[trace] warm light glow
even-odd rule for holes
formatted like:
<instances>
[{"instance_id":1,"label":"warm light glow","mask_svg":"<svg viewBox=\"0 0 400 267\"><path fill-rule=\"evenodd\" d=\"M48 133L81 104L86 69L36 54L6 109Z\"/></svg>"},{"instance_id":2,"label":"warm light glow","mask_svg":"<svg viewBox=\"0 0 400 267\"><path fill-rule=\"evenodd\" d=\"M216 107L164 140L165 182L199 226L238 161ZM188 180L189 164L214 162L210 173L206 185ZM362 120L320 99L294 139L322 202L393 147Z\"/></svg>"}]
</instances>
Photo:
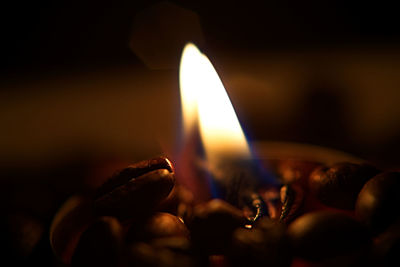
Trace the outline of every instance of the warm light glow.
<instances>
[{"instance_id":1,"label":"warm light glow","mask_svg":"<svg viewBox=\"0 0 400 267\"><path fill-rule=\"evenodd\" d=\"M183 119L185 134L189 134L198 123L203 144L209 161L213 162L226 159L250 158L250 151L247 142L227 93L217 73L209 59L203 54L192 44L187 44L183 51L180 68L180 84L182 105Z\"/></svg>"},{"instance_id":2,"label":"warm light glow","mask_svg":"<svg viewBox=\"0 0 400 267\"><path fill-rule=\"evenodd\" d=\"M198 70L201 69L202 54L195 45L189 43L185 47L182 54L180 65L180 72L179 76L180 88L181 102L183 119L183 123L184 131L185 135L190 134L196 124L198 119L197 110L197 94L201 89L201 85L199 82Z\"/></svg>"}]
</instances>

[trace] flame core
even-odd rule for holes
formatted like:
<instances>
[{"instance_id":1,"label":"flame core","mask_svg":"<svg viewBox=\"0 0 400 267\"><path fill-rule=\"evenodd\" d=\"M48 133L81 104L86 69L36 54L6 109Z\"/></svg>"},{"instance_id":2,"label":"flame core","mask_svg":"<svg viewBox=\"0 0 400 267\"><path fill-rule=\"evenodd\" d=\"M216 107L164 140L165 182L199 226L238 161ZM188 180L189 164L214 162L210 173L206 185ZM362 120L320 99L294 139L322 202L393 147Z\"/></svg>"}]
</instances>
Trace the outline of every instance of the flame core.
<instances>
[{"instance_id":1,"label":"flame core","mask_svg":"<svg viewBox=\"0 0 400 267\"><path fill-rule=\"evenodd\" d=\"M200 79L198 75L198 71L201 67L202 55L195 45L188 43L185 47L182 53L180 65L179 75L180 91L183 122L184 134L186 135L190 134L194 127L196 126L198 118L197 111L198 107L197 100L197 93L201 90L201 86L199 83Z\"/></svg>"},{"instance_id":2,"label":"flame core","mask_svg":"<svg viewBox=\"0 0 400 267\"><path fill-rule=\"evenodd\" d=\"M243 132L227 93L215 69L209 59L203 54L199 50L195 45L190 43L185 46L182 55L180 69L180 87L182 107L184 135L189 135L197 125L199 128L201 137L206 153L208 162L214 163L228 159L247 159L251 157L250 150Z\"/></svg>"}]
</instances>

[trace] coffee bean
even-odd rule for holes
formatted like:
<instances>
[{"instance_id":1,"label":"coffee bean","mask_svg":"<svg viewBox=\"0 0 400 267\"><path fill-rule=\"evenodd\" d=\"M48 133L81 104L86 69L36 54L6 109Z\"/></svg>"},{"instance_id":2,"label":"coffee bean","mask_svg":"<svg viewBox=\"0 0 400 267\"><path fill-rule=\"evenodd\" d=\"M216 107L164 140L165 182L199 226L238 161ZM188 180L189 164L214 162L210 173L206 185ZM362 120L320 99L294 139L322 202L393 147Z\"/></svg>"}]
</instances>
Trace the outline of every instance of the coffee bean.
<instances>
[{"instance_id":1,"label":"coffee bean","mask_svg":"<svg viewBox=\"0 0 400 267\"><path fill-rule=\"evenodd\" d=\"M194 198L193 193L181 185L175 185L174 187L166 199L162 201L157 209L160 211L171 213L183 219L187 219L191 212Z\"/></svg>"},{"instance_id":2,"label":"coffee bean","mask_svg":"<svg viewBox=\"0 0 400 267\"><path fill-rule=\"evenodd\" d=\"M131 165L112 177L99 188L93 200L89 198L80 196L74 196L67 200L57 213L53 220L50 231L50 240L54 253L66 264L70 263L71 256L75 249L80 236L85 229L90 225L97 216L109 215L113 215L121 219L135 218L142 220L154 212L161 201L163 201L170 192L174 185L174 175L172 166L169 160L165 158L158 158L144 161Z\"/></svg>"},{"instance_id":3,"label":"coffee bean","mask_svg":"<svg viewBox=\"0 0 400 267\"><path fill-rule=\"evenodd\" d=\"M109 188L111 191L98 195L94 202L94 207L96 214L103 215L114 216L122 220L127 219L139 219L152 213L160 203L168 196L174 185L175 181L174 174L168 169L159 169L144 173L140 177L133 176L127 176L125 171L122 171L124 179L115 179L119 182L123 180L126 182ZM130 177L130 179L125 179L125 177Z\"/></svg>"},{"instance_id":4,"label":"coffee bean","mask_svg":"<svg viewBox=\"0 0 400 267\"><path fill-rule=\"evenodd\" d=\"M148 243L143 242L134 243L130 248L128 254L129 262L129 266L154 267L176 267L183 266L187 267L196 266L193 257L188 253L181 251L177 251L173 249L166 247L162 247L158 246Z\"/></svg>"},{"instance_id":5,"label":"coffee bean","mask_svg":"<svg viewBox=\"0 0 400 267\"><path fill-rule=\"evenodd\" d=\"M376 168L370 165L366 164L340 163L329 166L325 166L317 168L310 174L309 181L309 187L311 192L323 203L329 206L342 209L354 209L356 199L358 194L365 183L379 172Z\"/></svg>"},{"instance_id":6,"label":"coffee bean","mask_svg":"<svg viewBox=\"0 0 400 267\"><path fill-rule=\"evenodd\" d=\"M292 259L290 246L285 231L285 227L281 224L271 220L268 218L261 218L251 229L241 228L236 229L233 235L232 250L231 248L228 254L229 261L232 266L290 266L291 260Z\"/></svg>"},{"instance_id":7,"label":"coffee bean","mask_svg":"<svg viewBox=\"0 0 400 267\"><path fill-rule=\"evenodd\" d=\"M93 221L95 217L93 213L91 200L85 197L76 195L69 198L63 205L56 214L51 224L50 231L50 243L54 253L64 264L69 264L74 251L81 234Z\"/></svg>"},{"instance_id":8,"label":"coffee bean","mask_svg":"<svg viewBox=\"0 0 400 267\"><path fill-rule=\"evenodd\" d=\"M117 267L122 265L122 227L116 218L110 217L101 217L94 222L81 236L71 261L73 267L84 266L109 267L113 266Z\"/></svg>"},{"instance_id":9,"label":"coffee bean","mask_svg":"<svg viewBox=\"0 0 400 267\"><path fill-rule=\"evenodd\" d=\"M289 239L292 245L294 254L301 258L312 260L320 260L358 251L371 242L366 228L362 224L348 216L341 213L324 211L319 211L305 214L297 219L289 225L288 232Z\"/></svg>"},{"instance_id":10,"label":"coffee bean","mask_svg":"<svg viewBox=\"0 0 400 267\"><path fill-rule=\"evenodd\" d=\"M373 253L375 266L400 266L400 259L399 255L400 249L400 220L397 220L390 226L381 234L374 239Z\"/></svg>"},{"instance_id":11,"label":"coffee bean","mask_svg":"<svg viewBox=\"0 0 400 267\"><path fill-rule=\"evenodd\" d=\"M14 212L14 213L0 216L0 233L2 240L0 248L4 256L1 259L11 261L16 265L24 263L33 253L45 232L45 228L42 221L31 215L24 212Z\"/></svg>"},{"instance_id":12,"label":"coffee bean","mask_svg":"<svg viewBox=\"0 0 400 267\"><path fill-rule=\"evenodd\" d=\"M224 253L231 244L232 236L233 231L238 227L244 226L246 223L246 219L243 214L243 212L223 200L215 199L206 203L196 206L193 211L193 217L189 224L193 244L198 251L207 255Z\"/></svg>"},{"instance_id":13,"label":"coffee bean","mask_svg":"<svg viewBox=\"0 0 400 267\"><path fill-rule=\"evenodd\" d=\"M117 173L110 178L101 186L99 188L96 193L96 199L127 183L132 179L155 170L165 169L169 171L169 172L173 172L172 164L166 157L162 157L152 159L140 161L130 165Z\"/></svg>"},{"instance_id":14,"label":"coffee bean","mask_svg":"<svg viewBox=\"0 0 400 267\"><path fill-rule=\"evenodd\" d=\"M154 239L158 238L162 238L179 237L189 239L189 232L182 220L177 217L173 215L168 213L158 212L146 220L138 222L134 222L131 226L127 234L127 238L128 242L148 241Z\"/></svg>"},{"instance_id":15,"label":"coffee bean","mask_svg":"<svg viewBox=\"0 0 400 267\"><path fill-rule=\"evenodd\" d=\"M189 253L191 249L191 245L190 241L187 237L179 236L173 236L169 237L165 237L152 239L152 240L148 242L150 244L155 247L167 248L177 252L185 253Z\"/></svg>"},{"instance_id":16,"label":"coffee bean","mask_svg":"<svg viewBox=\"0 0 400 267\"><path fill-rule=\"evenodd\" d=\"M189 233L187 228L183 222L177 217L171 214L167 213L157 213L146 223L146 230L153 236L158 238L163 237L179 237L177 236L185 237L189 237Z\"/></svg>"},{"instance_id":17,"label":"coffee bean","mask_svg":"<svg viewBox=\"0 0 400 267\"><path fill-rule=\"evenodd\" d=\"M358 196L355 210L357 215L371 230L373 234L377 234L385 230L392 223L399 218L400 195L398 191L400 187L400 172L385 172L374 177L365 184Z\"/></svg>"}]
</instances>

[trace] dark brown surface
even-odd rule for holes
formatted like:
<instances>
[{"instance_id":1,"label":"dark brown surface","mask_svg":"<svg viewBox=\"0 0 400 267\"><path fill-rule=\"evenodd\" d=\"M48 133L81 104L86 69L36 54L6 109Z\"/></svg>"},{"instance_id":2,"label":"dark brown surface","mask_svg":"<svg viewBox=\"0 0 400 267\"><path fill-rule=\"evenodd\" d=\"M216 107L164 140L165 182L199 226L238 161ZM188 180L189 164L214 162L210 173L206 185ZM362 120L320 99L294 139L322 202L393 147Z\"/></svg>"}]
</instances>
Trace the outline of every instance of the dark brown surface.
<instances>
[{"instance_id":1,"label":"dark brown surface","mask_svg":"<svg viewBox=\"0 0 400 267\"><path fill-rule=\"evenodd\" d=\"M96 190L96 198L110 192L118 187L123 185L129 182L130 180L152 171L160 169L165 169L169 171L169 172L173 172L173 168L171 162L167 158L163 157L153 159L149 160L144 160L133 164L123 169L114 175L110 178Z\"/></svg>"},{"instance_id":2,"label":"dark brown surface","mask_svg":"<svg viewBox=\"0 0 400 267\"><path fill-rule=\"evenodd\" d=\"M56 165L64 161L95 160L113 157L139 160L157 155L167 147L172 151L179 132L178 114L179 110L178 81L178 62L183 40L189 40L194 32L205 40L202 48L213 62L225 85L250 140L281 140L315 144L341 149L386 167L398 167L399 133L399 65L398 18L390 6L380 3L355 5L341 1L325 5L313 1L299 4L292 1L281 3L212 3L208 2L196 3L177 1L158 4L159 1L118 1L110 4L103 1L94 4L63 1L53 4L39 3L23 6L15 4L4 8L3 57L1 73L1 107L0 118L4 136L1 140L0 167L14 167L21 163L47 167ZM133 29L144 33L146 37L136 40L152 58L174 58L170 69L150 70L129 47ZM193 31L184 20L173 12L193 14L201 31ZM155 17L150 25L134 22L142 16L144 20ZM162 150L157 142L161 138Z\"/></svg>"},{"instance_id":3,"label":"dark brown surface","mask_svg":"<svg viewBox=\"0 0 400 267\"><path fill-rule=\"evenodd\" d=\"M126 236L127 242L147 241L155 239L168 238L185 238L187 239L191 236L187 228L187 227L181 219L169 213L158 212L155 213L149 218L143 221L135 222L130 226Z\"/></svg>"},{"instance_id":4,"label":"dark brown surface","mask_svg":"<svg viewBox=\"0 0 400 267\"><path fill-rule=\"evenodd\" d=\"M70 264L71 258L78 243L81 235L92 223L95 219L95 216L93 212L92 199L82 196L75 195L68 198L59 209L56 213L49 228L49 240L53 252L57 259L66 264Z\"/></svg>"},{"instance_id":5,"label":"dark brown surface","mask_svg":"<svg viewBox=\"0 0 400 267\"><path fill-rule=\"evenodd\" d=\"M136 218L138 214L145 216L152 213L159 204L168 196L174 185L175 181L173 173L166 169L160 169L152 171L130 180L126 183L96 198L94 204L95 213L101 215L111 215L123 219Z\"/></svg>"},{"instance_id":6,"label":"dark brown surface","mask_svg":"<svg viewBox=\"0 0 400 267\"><path fill-rule=\"evenodd\" d=\"M140 264L144 266L205 266L209 264L229 264L226 266L241 266L250 262L254 264L268 264L276 266L333 266L337 265L354 266L363 266L366 262L374 264L390 259L396 251L396 242L390 235L397 235L396 225L392 225L388 230L372 242L369 232L362 222L355 220L353 212L329 207L322 204L310 194L303 194L308 192L308 176L311 164L306 160L303 166L298 157L296 161L283 159L280 165L275 157L275 163L271 166L281 180L285 181L278 173L294 175L289 181L288 188L296 189L294 198L287 194L286 202L283 194L283 203L287 205L290 220L283 220L262 218L254 223L252 229L245 228L249 223L245 216L245 212L232 206L225 201L215 199L193 207L193 213L183 219L171 214L156 210L174 207L170 210L178 214L180 202L192 206L191 198L179 184L161 204L150 209L150 213L144 213L139 210L127 217L121 216L122 246L118 245L109 248L113 253L99 257L104 259L99 265L112 261L115 266L116 252L118 261L128 264ZM114 243L102 244L97 235L92 234L92 230L99 222L95 214L91 213L92 205L83 198L72 197L60 210L54 220L50 237L55 255L67 264L73 255L73 264L88 263L92 252ZM138 187L133 195L137 198L135 204L126 200L130 199L116 198L108 204L111 211L120 211L122 206L124 210L130 210L147 198L144 194L148 190ZM135 178L123 180L125 183L116 187L111 186L111 192L132 183L138 179L145 179L150 185L152 180L146 174ZM288 206L287 199L295 199L302 191L301 206L294 202ZM152 163L160 159L146 161L146 168L152 169ZM163 173L153 174L157 171L147 172L163 180ZM265 153L262 163L268 163ZM161 169L166 173L173 174L168 169ZM325 152L330 151L321 147L317 149ZM298 150L291 150L292 156L295 151L299 157ZM142 162L132 166L144 166ZM113 217L110 221L120 221ZM93 245L100 241L99 247ZM320 164L314 164L318 169ZM111 231L106 230L105 235Z\"/></svg>"},{"instance_id":7,"label":"dark brown surface","mask_svg":"<svg viewBox=\"0 0 400 267\"><path fill-rule=\"evenodd\" d=\"M121 250L123 240L122 231L122 227L117 219L112 217L102 217L93 222L81 236L71 261L71 266L88 266L109 267L114 266L116 267L121 266L122 257Z\"/></svg>"},{"instance_id":8,"label":"dark brown surface","mask_svg":"<svg viewBox=\"0 0 400 267\"><path fill-rule=\"evenodd\" d=\"M290 266L292 259L292 251L286 235L286 226L278 223L267 218L262 218L258 221L257 221L252 229L239 228L233 233L231 250L230 248L228 255L229 263L233 266Z\"/></svg>"},{"instance_id":9,"label":"dark brown surface","mask_svg":"<svg viewBox=\"0 0 400 267\"><path fill-rule=\"evenodd\" d=\"M365 247L368 247L371 241L367 229L360 223L350 217L340 213L330 212L320 212L308 213L298 218L289 226L288 231L289 238L296 256L307 259L316 261L328 258L335 257L353 252L358 252Z\"/></svg>"},{"instance_id":10,"label":"dark brown surface","mask_svg":"<svg viewBox=\"0 0 400 267\"><path fill-rule=\"evenodd\" d=\"M231 243L232 235L233 232L237 227L242 226L246 223L246 219L244 216L242 211L222 200L214 199L209 202L196 206L193 211L193 216L192 220L188 222L189 229L191 232L192 241L197 253L208 256L209 255L226 253Z\"/></svg>"},{"instance_id":11,"label":"dark brown surface","mask_svg":"<svg viewBox=\"0 0 400 267\"><path fill-rule=\"evenodd\" d=\"M365 183L374 176L380 172L380 171L373 166L368 164L363 164L340 163L330 166L326 166L318 168L311 173L309 179L309 186L310 192L316 196L322 203L336 208L352 210L354 209L358 194Z\"/></svg>"},{"instance_id":12,"label":"dark brown surface","mask_svg":"<svg viewBox=\"0 0 400 267\"><path fill-rule=\"evenodd\" d=\"M365 184L358 196L355 211L356 209L356 214L370 229L372 233L377 234L382 232L392 224L398 223L399 214L398 209L400 201L400 196L397 190L400 186L400 173L396 172L385 172L374 177Z\"/></svg>"}]
</instances>

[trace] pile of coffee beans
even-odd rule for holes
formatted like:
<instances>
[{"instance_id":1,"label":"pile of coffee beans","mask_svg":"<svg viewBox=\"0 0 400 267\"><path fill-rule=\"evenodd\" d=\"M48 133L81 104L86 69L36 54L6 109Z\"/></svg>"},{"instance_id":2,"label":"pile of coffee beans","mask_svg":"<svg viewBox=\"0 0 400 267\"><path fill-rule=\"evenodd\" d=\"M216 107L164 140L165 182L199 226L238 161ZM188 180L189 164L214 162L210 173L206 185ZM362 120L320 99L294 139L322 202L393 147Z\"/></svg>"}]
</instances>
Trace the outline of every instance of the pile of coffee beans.
<instances>
[{"instance_id":1,"label":"pile of coffee beans","mask_svg":"<svg viewBox=\"0 0 400 267\"><path fill-rule=\"evenodd\" d=\"M367 164L340 163L332 166L296 161L282 161L273 169L284 185L281 190L281 216L274 218L263 216L255 221L252 227L248 227L248 220L243 211L220 199L215 199L196 205L191 192L175 182L174 168L167 158L158 158L132 164L110 178L91 195L72 196L64 203L55 216L50 231L50 241L54 253L62 264L69 266L149 266L234 266L389 266L398 260L400 230L398 210L400 195L395 192L400 186L400 172L382 172Z\"/></svg>"}]
</instances>

